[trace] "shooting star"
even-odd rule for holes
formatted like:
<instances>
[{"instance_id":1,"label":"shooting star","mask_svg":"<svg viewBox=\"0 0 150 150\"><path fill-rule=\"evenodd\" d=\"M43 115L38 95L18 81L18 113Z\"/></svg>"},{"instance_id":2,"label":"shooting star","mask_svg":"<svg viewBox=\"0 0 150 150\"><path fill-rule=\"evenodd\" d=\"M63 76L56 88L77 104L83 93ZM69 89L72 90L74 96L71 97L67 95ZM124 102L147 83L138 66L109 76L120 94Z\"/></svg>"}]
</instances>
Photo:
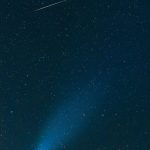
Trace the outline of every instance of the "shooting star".
<instances>
[{"instance_id":1,"label":"shooting star","mask_svg":"<svg viewBox=\"0 0 150 150\"><path fill-rule=\"evenodd\" d=\"M42 7L38 9L34 10L35 11L39 11L45 9L49 7L54 6L56 5L64 2L68 0L61 0L63 1L56 2L51 4L44 7Z\"/></svg>"}]
</instances>

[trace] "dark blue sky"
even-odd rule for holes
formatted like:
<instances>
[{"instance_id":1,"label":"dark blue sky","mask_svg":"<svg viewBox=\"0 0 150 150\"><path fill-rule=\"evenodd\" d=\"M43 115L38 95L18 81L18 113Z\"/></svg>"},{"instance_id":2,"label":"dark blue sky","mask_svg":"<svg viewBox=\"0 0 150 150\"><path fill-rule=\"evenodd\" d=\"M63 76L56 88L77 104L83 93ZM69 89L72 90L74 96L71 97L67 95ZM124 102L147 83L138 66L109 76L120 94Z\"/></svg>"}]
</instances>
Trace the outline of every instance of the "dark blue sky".
<instances>
[{"instance_id":1,"label":"dark blue sky","mask_svg":"<svg viewBox=\"0 0 150 150\"><path fill-rule=\"evenodd\" d=\"M137 0L130 1L108 0L82 0L70 0L55 6L36 12L34 10L57 1L39 0L37 1L33 0L19 1L9 0L1 0L0 5L0 150L39 150L80 150L150 150L150 85L150 7L148 2Z\"/></svg>"}]
</instances>

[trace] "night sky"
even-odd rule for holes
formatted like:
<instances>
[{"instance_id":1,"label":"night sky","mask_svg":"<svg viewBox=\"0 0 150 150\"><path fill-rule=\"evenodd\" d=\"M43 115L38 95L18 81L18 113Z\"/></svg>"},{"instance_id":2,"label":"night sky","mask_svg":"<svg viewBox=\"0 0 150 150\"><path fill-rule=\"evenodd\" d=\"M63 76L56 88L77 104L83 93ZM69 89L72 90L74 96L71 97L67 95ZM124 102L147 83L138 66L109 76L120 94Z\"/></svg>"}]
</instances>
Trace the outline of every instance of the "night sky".
<instances>
[{"instance_id":1,"label":"night sky","mask_svg":"<svg viewBox=\"0 0 150 150\"><path fill-rule=\"evenodd\" d=\"M150 150L150 5L149 1L135 0L69 0L48 8L38 11L33 11L59 1L53 0L1 0L0 3L0 150Z\"/></svg>"}]
</instances>

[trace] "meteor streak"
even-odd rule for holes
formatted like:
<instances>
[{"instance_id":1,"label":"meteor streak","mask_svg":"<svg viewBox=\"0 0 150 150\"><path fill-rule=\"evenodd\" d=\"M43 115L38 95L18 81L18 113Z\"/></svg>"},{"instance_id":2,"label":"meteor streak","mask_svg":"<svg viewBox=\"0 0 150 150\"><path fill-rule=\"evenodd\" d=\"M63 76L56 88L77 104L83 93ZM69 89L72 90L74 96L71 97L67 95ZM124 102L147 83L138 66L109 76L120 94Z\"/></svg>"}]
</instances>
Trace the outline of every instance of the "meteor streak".
<instances>
[{"instance_id":1,"label":"meteor streak","mask_svg":"<svg viewBox=\"0 0 150 150\"><path fill-rule=\"evenodd\" d=\"M61 1L53 3L44 7L42 7L38 9L34 10L35 11L39 11L47 8L61 3L65 2L67 0L61 0Z\"/></svg>"}]
</instances>

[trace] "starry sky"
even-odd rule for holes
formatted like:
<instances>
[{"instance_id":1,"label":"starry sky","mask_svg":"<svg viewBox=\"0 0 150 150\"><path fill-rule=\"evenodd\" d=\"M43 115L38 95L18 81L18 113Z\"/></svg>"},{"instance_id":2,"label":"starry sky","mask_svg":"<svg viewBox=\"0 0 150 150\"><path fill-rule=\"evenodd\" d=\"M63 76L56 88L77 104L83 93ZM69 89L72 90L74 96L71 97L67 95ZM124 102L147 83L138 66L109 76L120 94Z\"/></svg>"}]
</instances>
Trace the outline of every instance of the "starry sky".
<instances>
[{"instance_id":1,"label":"starry sky","mask_svg":"<svg viewBox=\"0 0 150 150\"><path fill-rule=\"evenodd\" d=\"M0 150L150 150L150 55L150 6L148 1L134 0L130 1L116 0L68 0L60 4L35 12L34 10L59 1L53 0L1 0L0 3Z\"/></svg>"}]
</instances>

